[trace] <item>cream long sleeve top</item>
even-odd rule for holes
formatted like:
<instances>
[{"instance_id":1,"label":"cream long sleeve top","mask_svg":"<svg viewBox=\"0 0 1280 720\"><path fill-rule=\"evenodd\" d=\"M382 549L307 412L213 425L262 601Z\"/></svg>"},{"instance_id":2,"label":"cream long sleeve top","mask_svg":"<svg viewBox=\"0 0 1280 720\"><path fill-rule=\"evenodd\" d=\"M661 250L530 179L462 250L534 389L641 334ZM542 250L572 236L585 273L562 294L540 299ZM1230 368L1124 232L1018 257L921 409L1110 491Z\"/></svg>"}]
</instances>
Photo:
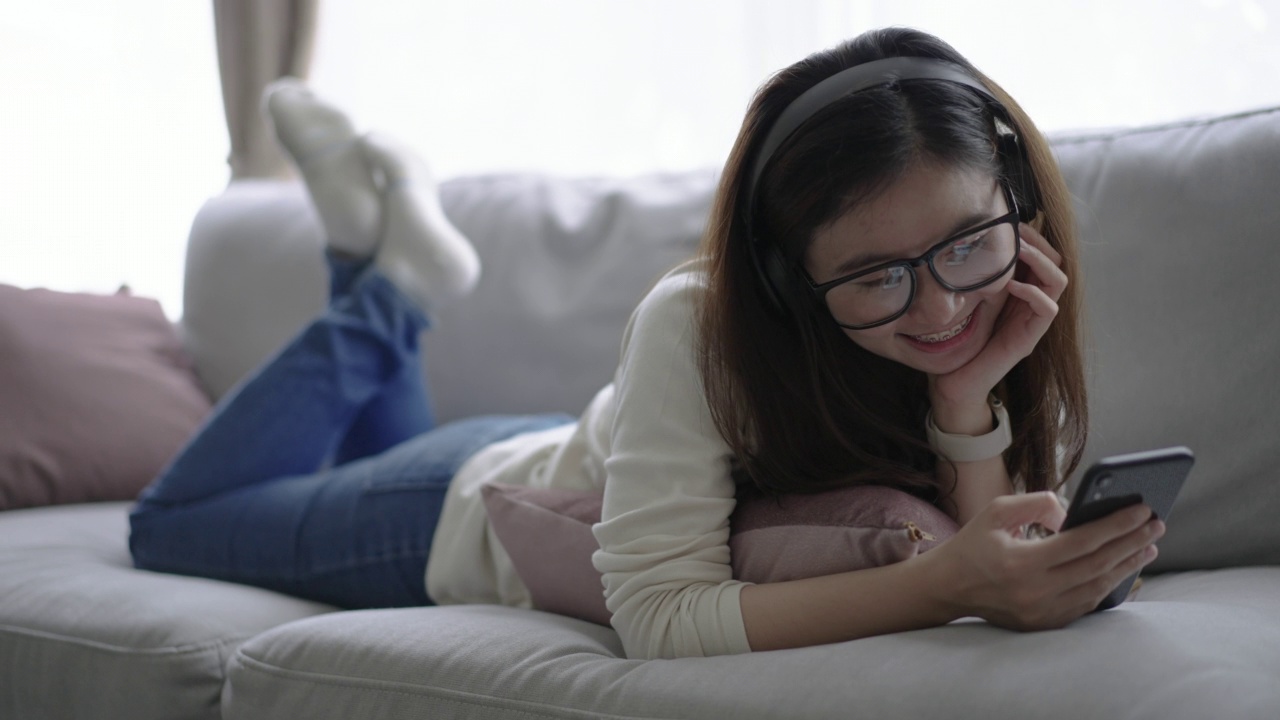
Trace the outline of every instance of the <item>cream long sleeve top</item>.
<instances>
[{"instance_id":1,"label":"cream long sleeve top","mask_svg":"<svg viewBox=\"0 0 1280 720\"><path fill-rule=\"evenodd\" d=\"M529 595L488 523L479 488L488 483L604 490L602 521L592 529L601 548L593 554L593 564L603 575L605 600L628 657L645 659L729 654L749 651L738 595L744 583L732 580L729 549L729 517L736 503L729 470L730 450L713 425L697 367L695 310L706 288L705 261L687 261L663 277L634 311L624 335L619 365L613 382L598 393L576 424L518 436L489 446L467 461L451 483L434 539L426 575L428 594L438 603L494 603L530 607Z\"/></svg>"}]
</instances>

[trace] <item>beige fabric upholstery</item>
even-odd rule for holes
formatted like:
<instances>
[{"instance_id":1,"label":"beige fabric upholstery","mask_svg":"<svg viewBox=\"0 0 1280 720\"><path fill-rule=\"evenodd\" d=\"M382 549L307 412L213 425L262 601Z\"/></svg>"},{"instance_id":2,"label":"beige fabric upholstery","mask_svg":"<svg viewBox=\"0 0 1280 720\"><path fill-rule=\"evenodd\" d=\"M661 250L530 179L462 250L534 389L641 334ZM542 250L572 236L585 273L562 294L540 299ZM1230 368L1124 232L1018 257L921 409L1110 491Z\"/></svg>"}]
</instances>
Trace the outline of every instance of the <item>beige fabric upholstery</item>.
<instances>
[{"instance_id":1,"label":"beige fabric upholstery","mask_svg":"<svg viewBox=\"0 0 1280 720\"><path fill-rule=\"evenodd\" d=\"M1167 570L1280 562L1280 441L1280 388L1274 375L1280 351L1280 296L1272 276L1280 265L1280 204L1273 201L1280 159L1280 109L1201 121L1056 139L1053 145L1078 204L1083 260L1090 349L1091 433L1085 464L1100 457L1174 445L1189 445L1199 458L1176 507L1156 567ZM424 341L427 370L441 419L493 412L579 412L613 373L621 330L630 311L659 273L694 251L715 183L709 172L617 180L514 176L458 179L443 186L445 211L476 244L486 269L474 296L442 311ZM186 331L207 388L217 396L299 328L324 302L324 270L316 249L323 242L311 211L296 184L238 183L202 208L189 247Z\"/></svg>"},{"instance_id":2,"label":"beige fabric upholstery","mask_svg":"<svg viewBox=\"0 0 1280 720\"><path fill-rule=\"evenodd\" d=\"M217 718L226 662L239 643L267 629L297 619L331 611L331 607L241 585L133 570L127 547L127 503L103 503L0 512L0 718L39 720L46 718L93 718L97 720L175 720L179 718Z\"/></svg>"},{"instance_id":3,"label":"beige fabric upholstery","mask_svg":"<svg viewBox=\"0 0 1280 720\"><path fill-rule=\"evenodd\" d=\"M482 606L325 614L328 608L241 586L134 571L128 563L124 504L0 512L0 718L216 718L245 718L748 718L866 717L1195 719L1280 717L1280 416L1276 358L1280 356L1280 313L1275 312L1280 228L1280 109L1215 120L1058 140L1055 146L1078 202L1084 234L1085 284L1096 348L1092 359L1093 431L1087 457L1186 443L1200 457L1160 546L1165 569L1240 567L1149 578L1137 602L1084 618L1063 631L1018 635L973 622L810 649L722 658L643 662L622 659L617 637L607 628L530 611ZM612 371L626 314L659 272L693 250L710 198L713 173L603 181L526 177L469 178L445 183L445 210L479 245L487 273L473 300L441 313L426 340L430 375L445 417L491 409L577 411ZM205 207L193 228L188 259L186 337L210 389L221 392L283 341L324 301L324 282L316 220L296 185L240 182Z\"/></svg>"},{"instance_id":4,"label":"beige fabric upholstery","mask_svg":"<svg viewBox=\"0 0 1280 720\"><path fill-rule=\"evenodd\" d=\"M229 719L398 717L499 718L693 718L746 720L788 718L1073 718L1194 719L1224 717L1274 720L1280 701L1280 652L1280 568L1217 571L1150 581L1137 601L1084 619L1065 631L1025 634L1001 630L976 622L807 649L725 657L643 662L620 659L620 646L607 630L585 622L492 605L351 613L319 617L271 631L242 645L231 661L224 710Z\"/></svg>"},{"instance_id":5,"label":"beige fabric upholstery","mask_svg":"<svg viewBox=\"0 0 1280 720\"><path fill-rule=\"evenodd\" d=\"M473 241L484 267L477 289L466 300L439 309L423 342L426 368L440 421L487 413L581 412L597 391L613 378L624 326L631 311L662 274L696 252L716 178L710 171L618 179L563 178L535 175L481 176L454 179L441 184L442 202L452 221ZM201 209L192 228L187 254L184 329L205 387L216 399L313 317L327 301L327 281L321 253L323 239L316 215L299 184L273 181L235 182Z\"/></svg>"},{"instance_id":6,"label":"beige fabric upholstery","mask_svg":"<svg viewBox=\"0 0 1280 720\"><path fill-rule=\"evenodd\" d=\"M0 717L186 718L375 717L524 718L708 718L847 717L851 707L867 717L894 717L925 713L954 718L1132 717L1169 719L1215 717L1272 719L1280 705L1280 653L1280 568L1253 568L1176 574L1148 580L1135 603L1085 619L1065 631L1023 635L971 623L817 648L725 658L645 662L622 659L618 637L606 627L537 612L482 605L323 614L328 608L249 588L204 580L132 571L127 565L124 503L0 513Z\"/></svg>"},{"instance_id":7,"label":"beige fabric upholstery","mask_svg":"<svg viewBox=\"0 0 1280 720\"><path fill-rule=\"evenodd\" d=\"M1077 201L1091 336L1091 436L1085 462L1104 456L1185 444L1198 458L1171 516L1155 569L1178 570L1260 563L1280 564L1280 282L1280 203L1276 202L1280 149L1280 110L1273 109L1223 118L1057 140L1054 147Z\"/></svg>"}]
</instances>

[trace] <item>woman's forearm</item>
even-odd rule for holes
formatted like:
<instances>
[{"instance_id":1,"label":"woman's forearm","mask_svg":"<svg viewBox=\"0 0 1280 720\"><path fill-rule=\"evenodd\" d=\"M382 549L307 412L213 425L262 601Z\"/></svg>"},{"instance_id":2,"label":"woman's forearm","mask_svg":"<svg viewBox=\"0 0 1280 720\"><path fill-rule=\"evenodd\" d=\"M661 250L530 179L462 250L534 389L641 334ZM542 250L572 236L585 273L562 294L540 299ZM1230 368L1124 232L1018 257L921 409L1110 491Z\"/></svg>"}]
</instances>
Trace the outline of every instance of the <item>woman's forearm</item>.
<instances>
[{"instance_id":1,"label":"woman's forearm","mask_svg":"<svg viewBox=\"0 0 1280 720\"><path fill-rule=\"evenodd\" d=\"M964 615L945 590L949 583L941 576L944 569L926 553L896 564L876 568L800 580L743 587L740 597L741 609L749 643L754 651L810 646L943 625Z\"/></svg>"},{"instance_id":2,"label":"woman's forearm","mask_svg":"<svg viewBox=\"0 0 1280 720\"><path fill-rule=\"evenodd\" d=\"M872 569L782 583L742 586L738 599L749 645L755 651L822 644L942 625L962 617L978 617L995 626L1024 631L1060 629L1093 609L1122 579L1155 558L1151 545L1163 534L1163 526L1144 505L1120 512L1042 540L1023 540L1011 535L1017 528L1033 522L1057 528L1066 514L1053 493L1041 492L997 498L948 541L907 561Z\"/></svg>"},{"instance_id":3,"label":"woman's forearm","mask_svg":"<svg viewBox=\"0 0 1280 720\"><path fill-rule=\"evenodd\" d=\"M944 511L951 515L960 526L964 526L994 499L1015 492L1002 456L987 460L952 464L940 461L937 470L942 488L954 488L953 492L940 505Z\"/></svg>"},{"instance_id":4,"label":"woman's forearm","mask_svg":"<svg viewBox=\"0 0 1280 720\"><path fill-rule=\"evenodd\" d=\"M980 512L994 499L1015 492L1002 455L987 460L951 463L940 459L935 468L943 492L951 491L938 505L962 526ZM994 420L990 408L984 404L979 407L961 412L934 405L934 419L939 428L950 433L977 436L983 435L994 429Z\"/></svg>"}]
</instances>

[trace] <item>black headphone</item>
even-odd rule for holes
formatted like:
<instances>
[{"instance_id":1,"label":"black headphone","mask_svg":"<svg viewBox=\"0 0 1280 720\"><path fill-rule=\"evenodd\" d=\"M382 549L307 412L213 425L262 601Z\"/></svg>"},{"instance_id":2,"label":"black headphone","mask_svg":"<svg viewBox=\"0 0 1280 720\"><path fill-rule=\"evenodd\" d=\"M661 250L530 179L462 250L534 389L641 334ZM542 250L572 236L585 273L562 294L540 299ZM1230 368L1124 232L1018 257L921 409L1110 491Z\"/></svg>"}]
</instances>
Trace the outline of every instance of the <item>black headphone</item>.
<instances>
[{"instance_id":1,"label":"black headphone","mask_svg":"<svg viewBox=\"0 0 1280 720\"><path fill-rule=\"evenodd\" d=\"M960 66L947 61L921 57L892 57L860 64L830 76L803 93L787 106L770 129L752 163L741 204L750 245L751 259L769 302L782 312L785 307L783 290L793 279L781 251L758 237L753 230L756 189L764 169L775 152L809 118L832 103L865 89L914 80L941 80L961 85L975 91L987 105L996 119L998 156L1004 180L1014 196L1021 221L1028 222L1034 218L1041 204L1035 178L1007 110L985 86Z\"/></svg>"}]
</instances>

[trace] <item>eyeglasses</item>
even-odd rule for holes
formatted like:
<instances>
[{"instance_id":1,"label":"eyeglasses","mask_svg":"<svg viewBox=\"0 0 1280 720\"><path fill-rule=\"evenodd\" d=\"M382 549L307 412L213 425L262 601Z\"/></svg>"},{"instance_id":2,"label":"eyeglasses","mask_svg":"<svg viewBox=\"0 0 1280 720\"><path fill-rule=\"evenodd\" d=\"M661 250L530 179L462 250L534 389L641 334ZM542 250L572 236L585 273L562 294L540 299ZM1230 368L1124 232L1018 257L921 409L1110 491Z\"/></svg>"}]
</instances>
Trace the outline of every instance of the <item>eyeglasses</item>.
<instances>
[{"instance_id":1,"label":"eyeglasses","mask_svg":"<svg viewBox=\"0 0 1280 720\"><path fill-rule=\"evenodd\" d=\"M1011 211L1007 214L961 232L940 242L916 258L889 261L821 284L815 283L808 273L804 274L817 299L825 304L838 325L848 329L869 329L889 323L905 314L914 298L918 284L916 268L926 263L932 275L943 288L955 292L970 292L991 284L1009 272L1016 264L1020 246L1018 234L1019 213L1010 199Z\"/></svg>"}]
</instances>

